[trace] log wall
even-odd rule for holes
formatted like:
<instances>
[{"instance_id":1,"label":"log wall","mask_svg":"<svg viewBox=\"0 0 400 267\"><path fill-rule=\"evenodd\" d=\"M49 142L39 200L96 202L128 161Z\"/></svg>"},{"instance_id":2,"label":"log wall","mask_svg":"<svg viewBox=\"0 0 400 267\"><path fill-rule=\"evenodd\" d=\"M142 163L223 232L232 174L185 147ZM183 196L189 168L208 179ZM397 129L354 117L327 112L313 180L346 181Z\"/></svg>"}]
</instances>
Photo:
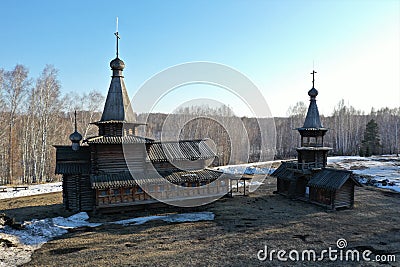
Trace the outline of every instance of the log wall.
<instances>
[{"instance_id":1,"label":"log wall","mask_svg":"<svg viewBox=\"0 0 400 267\"><path fill-rule=\"evenodd\" d=\"M145 149L143 145L139 144L135 145L131 145L128 151L125 155L121 145L96 145L92 154L92 164L94 172L98 172L115 173L128 171L128 163L130 168L132 168L136 171L144 171L145 161Z\"/></svg>"},{"instance_id":2,"label":"log wall","mask_svg":"<svg viewBox=\"0 0 400 267\"><path fill-rule=\"evenodd\" d=\"M349 207L353 207L354 199L354 183L349 180L348 180L340 189L336 191L334 203L334 208Z\"/></svg>"},{"instance_id":3,"label":"log wall","mask_svg":"<svg viewBox=\"0 0 400 267\"><path fill-rule=\"evenodd\" d=\"M63 202L65 209L73 211L89 211L93 210L94 204L94 191L91 187L89 175L63 175L63 183L62 181L63 189Z\"/></svg>"},{"instance_id":4,"label":"log wall","mask_svg":"<svg viewBox=\"0 0 400 267\"><path fill-rule=\"evenodd\" d=\"M151 196L141 189L139 186L114 188L100 189L95 190L96 196L96 207L99 208L112 206L131 205L139 205L151 201L157 201L152 196L153 196L157 199L178 199L206 197L211 195L226 194L229 189L229 184L227 180L220 180L214 183L185 182L181 184L181 186L190 187L191 190L181 190L175 186L168 184L155 184L146 188L146 191L150 192Z\"/></svg>"}]
</instances>

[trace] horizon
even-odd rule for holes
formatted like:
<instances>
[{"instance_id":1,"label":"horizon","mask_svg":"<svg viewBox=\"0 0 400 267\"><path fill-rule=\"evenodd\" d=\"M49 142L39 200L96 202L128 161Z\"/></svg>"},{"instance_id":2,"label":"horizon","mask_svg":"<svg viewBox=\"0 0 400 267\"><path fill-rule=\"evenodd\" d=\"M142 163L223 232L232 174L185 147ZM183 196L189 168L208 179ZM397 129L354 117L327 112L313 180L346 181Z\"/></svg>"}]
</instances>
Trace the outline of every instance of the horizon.
<instances>
[{"instance_id":1,"label":"horizon","mask_svg":"<svg viewBox=\"0 0 400 267\"><path fill-rule=\"evenodd\" d=\"M63 93L80 93L95 89L105 96L109 87L111 72L108 64L115 56L115 19L119 16L120 57L127 65L124 74L129 96L133 97L139 88L152 76L167 68L184 62L201 61L217 62L232 67L247 76L258 87L268 104L273 117L287 117L287 109L302 100L308 107L308 91L312 86L311 70L316 69L316 89L320 92L317 98L320 115L330 116L335 106L343 99L345 103L367 114L373 109L400 107L400 1L333 1L325 2L297 1L257 1L249 3L244 1L196 2L173 1L168 3L160 1L140 2L121 1L119 11L110 11L110 3L102 1L80 3L76 1L65 3L47 1L29 2L22 5L15 2L3 2L5 13L1 20L1 35L6 42L0 43L1 69L10 70L18 63L29 67L31 77L37 78L47 63L58 69ZM252 115L243 107L243 101L218 87L206 85L206 89L191 86L183 87L163 99L164 103L158 107L157 112L170 112L189 99L207 97L230 106L239 117Z\"/></svg>"}]
</instances>

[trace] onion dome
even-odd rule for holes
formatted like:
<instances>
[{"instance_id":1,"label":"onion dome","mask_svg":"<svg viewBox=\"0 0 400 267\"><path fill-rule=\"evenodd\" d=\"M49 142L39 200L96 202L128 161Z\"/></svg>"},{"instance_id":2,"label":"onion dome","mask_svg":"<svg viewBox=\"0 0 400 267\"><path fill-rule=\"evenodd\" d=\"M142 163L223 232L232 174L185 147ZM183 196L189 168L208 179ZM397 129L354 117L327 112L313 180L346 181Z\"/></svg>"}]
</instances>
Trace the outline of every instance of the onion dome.
<instances>
[{"instance_id":1,"label":"onion dome","mask_svg":"<svg viewBox=\"0 0 400 267\"><path fill-rule=\"evenodd\" d=\"M110 62L110 66L112 70L118 70L122 71L125 67L125 63L120 59L118 57L114 59Z\"/></svg>"},{"instance_id":2,"label":"onion dome","mask_svg":"<svg viewBox=\"0 0 400 267\"><path fill-rule=\"evenodd\" d=\"M75 130L69 137L69 138L72 143L72 150L76 151L79 150L80 144L81 139L82 141L82 136L77 130L76 112L76 110L75 109L74 116Z\"/></svg>"},{"instance_id":3,"label":"onion dome","mask_svg":"<svg viewBox=\"0 0 400 267\"><path fill-rule=\"evenodd\" d=\"M69 138L71 142L80 142L82 139L82 135L78 132L76 131L70 135Z\"/></svg>"},{"instance_id":4,"label":"onion dome","mask_svg":"<svg viewBox=\"0 0 400 267\"><path fill-rule=\"evenodd\" d=\"M318 89L317 91L314 87L308 91L308 95L311 97L316 97L318 94Z\"/></svg>"}]
</instances>

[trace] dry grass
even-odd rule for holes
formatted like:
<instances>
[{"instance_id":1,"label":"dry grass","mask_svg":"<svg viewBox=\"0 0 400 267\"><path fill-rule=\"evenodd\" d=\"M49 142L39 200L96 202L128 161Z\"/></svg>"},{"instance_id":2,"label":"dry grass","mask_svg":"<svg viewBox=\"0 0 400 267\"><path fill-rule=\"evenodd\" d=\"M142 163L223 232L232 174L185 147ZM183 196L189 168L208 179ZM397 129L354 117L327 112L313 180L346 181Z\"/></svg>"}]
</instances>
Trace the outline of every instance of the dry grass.
<instances>
[{"instance_id":1,"label":"dry grass","mask_svg":"<svg viewBox=\"0 0 400 267\"><path fill-rule=\"evenodd\" d=\"M345 238L348 243L348 248L367 247L377 254L395 254L400 262L400 194L368 187L357 188L355 209L328 213L318 206L290 200L279 195L271 194L275 189L275 179L271 178L258 191L247 197L239 196L223 199L199 209L213 212L216 216L214 221L173 224L159 221L150 222L143 225L131 226L106 225L95 228L82 228L47 243L39 250L34 253L32 261L26 266L195 266L275 266L283 264L276 260L272 262L260 262L255 254L266 245L271 249L299 250L310 249L320 251L329 247L336 248L337 238ZM62 211L60 193L1 201L0 209L11 215L21 219L39 218L70 215ZM170 212L175 210L154 210L118 215L95 215L91 221L109 221L131 217ZM340 266L353 265L344 262L324 262L328 266ZM305 262L295 263L290 264L298 266L321 265ZM382 264L373 263L367 266L382 266ZM365 266L365 262L354 266Z\"/></svg>"}]
</instances>

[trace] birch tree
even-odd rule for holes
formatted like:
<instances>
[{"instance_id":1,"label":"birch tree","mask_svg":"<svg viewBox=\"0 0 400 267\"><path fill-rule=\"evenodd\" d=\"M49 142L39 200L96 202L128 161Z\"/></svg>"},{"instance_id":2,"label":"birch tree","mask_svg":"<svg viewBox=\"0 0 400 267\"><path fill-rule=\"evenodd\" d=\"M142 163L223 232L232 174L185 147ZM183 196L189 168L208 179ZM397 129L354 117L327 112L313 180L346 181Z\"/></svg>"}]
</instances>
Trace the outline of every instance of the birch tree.
<instances>
[{"instance_id":1,"label":"birch tree","mask_svg":"<svg viewBox=\"0 0 400 267\"><path fill-rule=\"evenodd\" d=\"M14 137L14 128L17 118L18 113L27 91L31 84L31 82L28 78L28 70L25 66L21 65L16 65L14 69L10 71L4 72L3 93L3 97L8 115L8 136L7 159L8 162L7 167L7 172L6 183L12 183L14 179L14 169L15 155L14 151L17 145L17 141Z\"/></svg>"},{"instance_id":2,"label":"birch tree","mask_svg":"<svg viewBox=\"0 0 400 267\"><path fill-rule=\"evenodd\" d=\"M48 146L49 142L49 130L54 120L54 115L58 109L60 104L59 102L60 90L60 83L57 78L58 72L52 65L47 65L44 69L41 75L36 82L35 92L37 99L37 106L39 107L37 111L38 121L38 128L39 133L38 136L40 141L39 164L38 172L33 182L36 182L36 177L38 177L38 181L41 182L47 179L49 155L49 150Z\"/></svg>"}]
</instances>

